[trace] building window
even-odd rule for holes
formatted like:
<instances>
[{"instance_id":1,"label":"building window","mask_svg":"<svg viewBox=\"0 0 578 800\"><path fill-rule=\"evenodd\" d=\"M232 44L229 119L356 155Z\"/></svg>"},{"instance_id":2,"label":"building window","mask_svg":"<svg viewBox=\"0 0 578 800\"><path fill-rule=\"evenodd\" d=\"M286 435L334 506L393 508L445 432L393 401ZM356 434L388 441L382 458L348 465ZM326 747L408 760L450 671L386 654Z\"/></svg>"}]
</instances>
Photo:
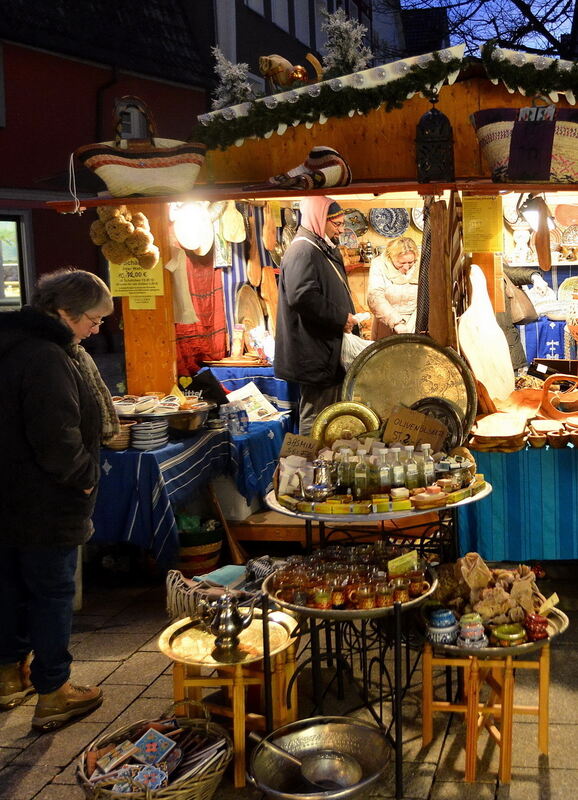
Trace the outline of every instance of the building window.
<instances>
[{"instance_id":1,"label":"building window","mask_svg":"<svg viewBox=\"0 0 578 800\"><path fill-rule=\"evenodd\" d=\"M310 33L309 4L309 0L294 0L295 30L295 35L297 39L306 45L309 46L311 42Z\"/></svg>"},{"instance_id":2,"label":"building window","mask_svg":"<svg viewBox=\"0 0 578 800\"><path fill-rule=\"evenodd\" d=\"M273 22L282 29L288 32L289 30L289 21L288 0L271 0L271 17Z\"/></svg>"},{"instance_id":3,"label":"building window","mask_svg":"<svg viewBox=\"0 0 578 800\"><path fill-rule=\"evenodd\" d=\"M0 213L0 311L10 310L21 306L27 301L30 287L29 274L30 259L26 258L28 250L27 243L28 216L26 212L13 214L5 213Z\"/></svg>"},{"instance_id":4,"label":"building window","mask_svg":"<svg viewBox=\"0 0 578 800\"><path fill-rule=\"evenodd\" d=\"M264 0L244 0L245 5L257 13L263 16L264 14Z\"/></svg>"}]
</instances>

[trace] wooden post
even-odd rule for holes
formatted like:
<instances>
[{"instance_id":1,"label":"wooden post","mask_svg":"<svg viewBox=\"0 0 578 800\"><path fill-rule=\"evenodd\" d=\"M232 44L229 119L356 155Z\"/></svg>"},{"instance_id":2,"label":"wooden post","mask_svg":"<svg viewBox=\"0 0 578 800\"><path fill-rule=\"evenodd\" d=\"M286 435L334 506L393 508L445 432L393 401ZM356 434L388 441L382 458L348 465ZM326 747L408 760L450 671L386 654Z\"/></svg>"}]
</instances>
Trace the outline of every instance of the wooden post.
<instances>
[{"instance_id":1,"label":"wooden post","mask_svg":"<svg viewBox=\"0 0 578 800\"><path fill-rule=\"evenodd\" d=\"M134 310L129 307L129 297L122 298L122 311L123 315L127 390L130 394L142 395L149 391L160 391L168 393L177 380L176 369L176 342L173 311L171 278L169 272L163 269L164 285L164 295L155 297L155 308L150 310ZM131 203L130 208L132 213L140 211L147 216L155 242L160 250L162 263L166 264L170 258L170 249L168 235L168 204L154 204L140 205Z\"/></svg>"}]
</instances>

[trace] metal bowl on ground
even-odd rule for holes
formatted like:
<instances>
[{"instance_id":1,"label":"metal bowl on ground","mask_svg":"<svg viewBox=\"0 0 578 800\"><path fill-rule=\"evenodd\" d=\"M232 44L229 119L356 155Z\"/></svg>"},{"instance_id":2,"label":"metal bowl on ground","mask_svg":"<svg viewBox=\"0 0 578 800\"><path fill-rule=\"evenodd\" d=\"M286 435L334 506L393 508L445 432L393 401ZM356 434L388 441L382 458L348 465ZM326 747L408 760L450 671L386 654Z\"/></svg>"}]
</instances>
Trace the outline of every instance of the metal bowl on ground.
<instances>
[{"instance_id":1,"label":"metal bowl on ground","mask_svg":"<svg viewBox=\"0 0 578 800\"><path fill-rule=\"evenodd\" d=\"M297 721L277 729L263 739L251 753L249 775L252 782L258 789L274 800L343 800L357 796L365 797L369 787L379 779L388 766L391 753L391 746L380 729L373 725L348 717L325 717L321 716ZM267 741L274 744L303 761L312 755L318 755L324 751L337 752L358 762L361 772L361 779L352 785L333 790L316 792L304 778L299 766L267 746ZM324 775L330 780L336 776Z\"/></svg>"}]
</instances>

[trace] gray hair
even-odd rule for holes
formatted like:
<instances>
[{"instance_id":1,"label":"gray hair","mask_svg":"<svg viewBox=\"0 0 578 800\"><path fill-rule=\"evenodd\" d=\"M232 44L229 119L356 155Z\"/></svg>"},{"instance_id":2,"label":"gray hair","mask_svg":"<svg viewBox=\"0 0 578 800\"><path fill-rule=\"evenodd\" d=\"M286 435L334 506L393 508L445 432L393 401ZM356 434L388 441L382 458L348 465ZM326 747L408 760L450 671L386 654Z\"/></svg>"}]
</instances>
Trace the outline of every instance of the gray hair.
<instances>
[{"instance_id":1,"label":"gray hair","mask_svg":"<svg viewBox=\"0 0 578 800\"><path fill-rule=\"evenodd\" d=\"M62 309L73 319L78 319L88 310L98 307L109 309L105 313L112 313L114 306L110 291L106 284L97 276L90 272L70 267L57 270L41 276L31 297L31 306L50 314L57 314L58 309Z\"/></svg>"}]
</instances>

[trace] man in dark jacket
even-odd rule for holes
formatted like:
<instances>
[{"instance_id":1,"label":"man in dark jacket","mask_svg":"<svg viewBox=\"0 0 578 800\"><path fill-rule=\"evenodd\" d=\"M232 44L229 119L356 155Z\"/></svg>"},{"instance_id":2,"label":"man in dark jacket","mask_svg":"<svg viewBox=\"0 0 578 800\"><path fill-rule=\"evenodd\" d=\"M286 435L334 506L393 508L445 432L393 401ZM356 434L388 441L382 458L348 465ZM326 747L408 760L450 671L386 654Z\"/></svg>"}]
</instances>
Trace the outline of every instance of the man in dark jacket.
<instances>
[{"instance_id":1,"label":"man in dark jacket","mask_svg":"<svg viewBox=\"0 0 578 800\"><path fill-rule=\"evenodd\" d=\"M339 399L344 373L340 360L343 332L351 332L356 323L354 306L340 252L337 246L338 237L344 226L344 215L340 206L328 197L312 196L301 201L301 226L282 260L280 277L275 349L275 375L286 380L298 382L301 390L299 428L300 435L309 435L315 417L326 407Z\"/></svg>"}]
</instances>

